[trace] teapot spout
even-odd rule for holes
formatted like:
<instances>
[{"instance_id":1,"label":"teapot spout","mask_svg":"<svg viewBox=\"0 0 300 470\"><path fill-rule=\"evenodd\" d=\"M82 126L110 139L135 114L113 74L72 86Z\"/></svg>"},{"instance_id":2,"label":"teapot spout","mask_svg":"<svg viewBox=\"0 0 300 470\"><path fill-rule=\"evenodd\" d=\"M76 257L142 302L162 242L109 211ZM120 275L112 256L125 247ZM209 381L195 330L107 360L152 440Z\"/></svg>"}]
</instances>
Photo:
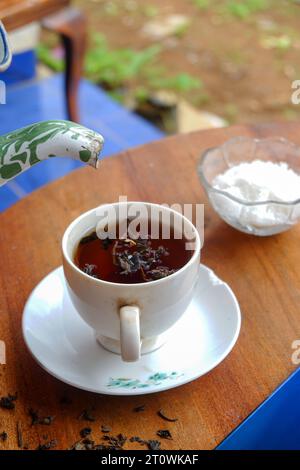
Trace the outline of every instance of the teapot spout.
<instances>
[{"instance_id":1,"label":"teapot spout","mask_svg":"<svg viewBox=\"0 0 300 470\"><path fill-rule=\"evenodd\" d=\"M104 141L103 137L99 134L78 124L68 121L51 120L37 123L7 134L0 137L0 186L37 163L52 157L68 157L80 161L97 168L100 155Z\"/></svg>"}]
</instances>

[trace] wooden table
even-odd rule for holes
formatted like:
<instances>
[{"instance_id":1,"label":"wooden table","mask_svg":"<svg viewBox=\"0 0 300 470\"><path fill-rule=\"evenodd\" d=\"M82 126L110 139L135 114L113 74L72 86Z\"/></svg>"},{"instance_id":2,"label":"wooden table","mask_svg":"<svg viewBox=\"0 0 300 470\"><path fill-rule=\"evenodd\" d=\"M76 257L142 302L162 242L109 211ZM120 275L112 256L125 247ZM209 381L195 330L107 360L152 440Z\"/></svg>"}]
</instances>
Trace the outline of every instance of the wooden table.
<instances>
[{"instance_id":1,"label":"wooden table","mask_svg":"<svg viewBox=\"0 0 300 470\"><path fill-rule=\"evenodd\" d=\"M196 164L200 154L205 148L219 144L231 137L241 135L257 136L282 135L300 144L299 125L291 124L238 127L198 132L169 138L125 152L103 162L98 172L88 168L77 171L30 195L0 216L0 337L7 345L7 365L0 366L0 390L2 395L17 391L19 395L15 411L0 410L0 432L5 429L10 437L1 448L17 448L16 421L21 421L25 441L33 448L43 441L41 436L47 434L49 439L56 438L61 449L66 449L78 439L78 431L86 424L75 418L89 405L95 406L96 422L91 425L100 441L99 424L111 425L114 433L122 432L128 436L138 435L149 439L154 437L158 429L170 428L174 439L162 441L162 449L212 449L278 386L295 368L291 361L291 343L300 336L300 248L300 225L281 235L268 238L259 238L240 233L229 227L214 214L207 202L196 173ZM76 390L60 382L42 370L29 354L22 339L21 326L22 311L26 300L34 287L42 278L61 263L60 243L63 232L72 219L84 211L104 202L117 200L120 194L134 200L147 200L159 203L205 203L206 228L202 262L209 266L232 287L239 300L243 316L241 335L233 351L223 363L202 378L173 390L141 397L108 397ZM48 427L39 425L30 427L30 419L27 412L30 407L40 410L40 414L57 416L54 423ZM164 423L156 414L159 408L180 419L175 423ZM62 406L59 399L66 393L72 400L72 404ZM137 414L132 412L134 406L146 404L146 411Z\"/></svg>"},{"instance_id":2,"label":"wooden table","mask_svg":"<svg viewBox=\"0 0 300 470\"><path fill-rule=\"evenodd\" d=\"M77 103L77 97L79 84L82 72L84 58L86 46L86 40L87 34L85 17L78 9L70 6L71 0L0 0L0 18L8 31L12 31L35 21L41 21L44 27L56 33L60 36L65 52L65 59L66 63L65 72L65 87L67 111L70 120L79 122L79 113Z\"/></svg>"},{"instance_id":3,"label":"wooden table","mask_svg":"<svg viewBox=\"0 0 300 470\"><path fill-rule=\"evenodd\" d=\"M46 16L56 12L60 9L70 4L70 0L0 0L0 15L1 19L4 23L7 30L13 30L34 21L40 21Z\"/></svg>"}]
</instances>

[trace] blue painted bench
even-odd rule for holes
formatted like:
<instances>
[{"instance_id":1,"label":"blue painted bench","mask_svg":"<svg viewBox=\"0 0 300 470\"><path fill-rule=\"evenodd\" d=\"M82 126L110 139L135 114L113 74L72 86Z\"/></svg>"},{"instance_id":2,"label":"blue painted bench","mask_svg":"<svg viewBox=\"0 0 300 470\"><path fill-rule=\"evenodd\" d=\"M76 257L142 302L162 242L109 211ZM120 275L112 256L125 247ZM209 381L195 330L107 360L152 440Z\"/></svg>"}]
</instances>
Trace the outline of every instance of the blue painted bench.
<instances>
[{"instance_id":1,"label":"blue painted bench","mask_svg":"<svg viewBox=\"0 0 300 470\"><path fill-rule=\"evenodd\" d=\"M299 427L300 413L299 399L300 393L300 368L288 377L285 382L281 385L223 441L217 448L217 450L300 450L300 431Z\"/></svg>"},{"instance_id":2,"label":"blue painted bench","mask_svg":"<svg viewBox=\"0 0 300 470\"><path fill-rule=\"evenodd\" d=\"M103 90L83 79L80 89L79 98L82 124L103 134L105 141L103 158L128 148L162 138L164 133L140 117L131 112L110 98ZM64 106L63 75L57 75L40 81L8 87L6 105L0 105L0 135L37 121L52 119L66 119L66 112ZM70 159L55 160L44 161L0 188L0 211L4 210L22 197L41 186L54 180L83 165Z\"/></svg>"}]
</instances>

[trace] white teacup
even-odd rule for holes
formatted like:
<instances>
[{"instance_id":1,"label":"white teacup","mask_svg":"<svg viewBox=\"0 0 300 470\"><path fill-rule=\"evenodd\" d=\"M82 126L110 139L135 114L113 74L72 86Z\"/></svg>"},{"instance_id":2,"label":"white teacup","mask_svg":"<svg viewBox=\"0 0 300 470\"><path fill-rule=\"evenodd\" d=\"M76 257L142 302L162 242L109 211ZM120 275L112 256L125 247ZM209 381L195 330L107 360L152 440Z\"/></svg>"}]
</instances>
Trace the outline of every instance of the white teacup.
<instances>
[{"instance_id":1,"label":"white teacup","mask_svg":"<svg viewBox=\"0 0 300 470\"><path fill-rule=\"evenodd\" d=\"M149 203L129 202L101 205L101 211L113 208L118 212L126 208L136 208L143 204L147 211L152 223L154 217L158 217L162 220L179 220L185 226L185 233L193 242L194 248L192 256L184 266L174 273L164 278L148 282L136 284L128 284L114 283L91 277L80 270L74 262L74 257L79 241L88 233L95 229L99 223L99 207L83 214L71 223L65 232L62 243L64 273L71 299L76 309L85 322L95 330L97 340L107 349L113 352L121 354L123 360L128 362L137 361L142 353L146 353L156 349L164 342L162 334L175 324L185 311L192 298L198 274L200 259L200 238L198 232L192 223L184 216L167 207Z\"/></svg>"}]
</instances>

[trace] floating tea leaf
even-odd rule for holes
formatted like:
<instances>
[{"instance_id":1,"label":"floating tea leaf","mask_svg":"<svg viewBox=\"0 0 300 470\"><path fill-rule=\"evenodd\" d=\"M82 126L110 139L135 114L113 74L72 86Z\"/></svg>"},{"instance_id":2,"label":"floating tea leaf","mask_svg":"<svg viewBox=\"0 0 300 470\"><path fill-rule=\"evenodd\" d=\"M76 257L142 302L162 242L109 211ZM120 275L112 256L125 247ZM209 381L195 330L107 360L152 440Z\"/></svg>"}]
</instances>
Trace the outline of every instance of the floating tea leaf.
<instances>
[{"instance_id":1,"label":"floating tea leaf","mask_svg":"<svg viewBox=\"0 0 300 470\"><path fill-rule=\"evenodd\" d=\"M84 237L80 240L80 245L86 244L99 239L96 232L92 232L91 234Z\"/></svg>"},{"instance_id":2,"label":"floating tea leaf","mask_svg":"<svg viewBox=\"0 0 300 470\"><path fill-rule=\"evenodd\" d=\"M93 264L88 264L86 263L83 268L83 272L93 277L98 278L97 273L96 275L95 271L97 268L97 266Z\"/></svg>"},{"instance_id":3,"label":"floating tea leaf","mask_svg":"<svg viewBox=\"0 0 300 470\"><path fill-rule=\"evenodd\" d=\"M110 246L113 241L109 238L105 238L107 239L102 240L102 247L106 250L107 250L109 246Z\"/></svg>"},{"instance_id":4,"label":"floating tea leaf","mask_svg":"<svg viewBox=\"0 0 300 470\"><path fill-rule=\"evenodd\" d=\"M75 264L84 272L90 276L110 282L127 283L141 283L154 281L173 274L187 263L193 255L192 251L186 249L186 239L175 238L174 229L171 229L169 238L163 238L163 230L161 225L158 232L159 238L150 238L151 228L149 226L149 234L142 235L146 238L122 238L99 240L95 232L89 235L84 237L78 246L74 259ZM119 228L117 225L115 233L119 233Z\"/></svg>"}]
</instances>

